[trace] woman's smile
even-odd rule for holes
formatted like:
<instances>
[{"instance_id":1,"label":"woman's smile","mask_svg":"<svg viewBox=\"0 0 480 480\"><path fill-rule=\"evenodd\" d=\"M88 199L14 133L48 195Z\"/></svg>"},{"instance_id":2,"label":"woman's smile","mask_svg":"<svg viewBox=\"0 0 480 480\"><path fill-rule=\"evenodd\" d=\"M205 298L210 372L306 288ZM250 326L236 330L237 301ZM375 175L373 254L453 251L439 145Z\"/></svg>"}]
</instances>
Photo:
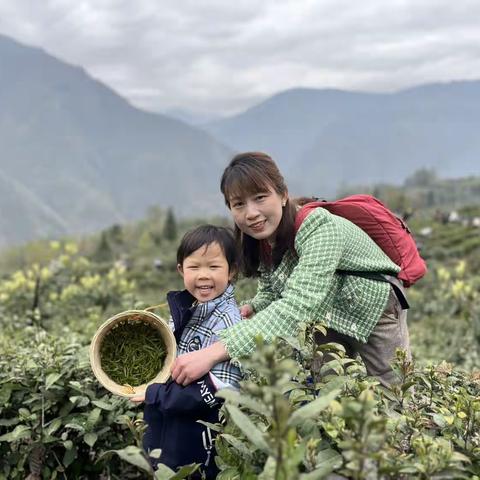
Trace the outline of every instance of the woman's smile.
<instances>
[{"instance_id":1,"label":"woman's smile","mask_svg":"<svg viewBox=\"0 0 480 480\"><path fill-rule=\"evenodd\" d=\"M267 220L263 220L258 222L257 222L250 225L249 228L254 231L257 232L258 232L262 231L265 225L266 221Z\"/></svg>"}]
</instances>

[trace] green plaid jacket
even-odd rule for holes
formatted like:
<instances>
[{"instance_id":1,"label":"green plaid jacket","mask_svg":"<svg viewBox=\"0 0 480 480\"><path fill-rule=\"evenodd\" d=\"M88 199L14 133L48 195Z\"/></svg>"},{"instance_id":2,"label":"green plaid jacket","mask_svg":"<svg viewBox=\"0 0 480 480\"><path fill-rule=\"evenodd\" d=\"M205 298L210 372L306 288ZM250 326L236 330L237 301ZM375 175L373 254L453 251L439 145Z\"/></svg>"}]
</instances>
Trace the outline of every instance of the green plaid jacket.
<instances>
[{"instance_id":1,"label":"green plaid jacket","mask_svg":"<svg viewBox=\"0 0 480 480\"><path fill-rule=\"evenodd\" d=\"M356 271L389 273L395 275L400 270L367 234L353 223L322 208L316 208L303 222L296 235L295 246L298 258L288 251L275 271L261 268L257 294L250 302L256 312L254 316L222 331L219 335L232 359L251 354L255 347L254 337L260 333L267 342L278 336L296 336L300 323L322 322L329 328L366 342L386 306L390 288L388 283L340 273L336 271Z\"/></svg>"}]
</instances>

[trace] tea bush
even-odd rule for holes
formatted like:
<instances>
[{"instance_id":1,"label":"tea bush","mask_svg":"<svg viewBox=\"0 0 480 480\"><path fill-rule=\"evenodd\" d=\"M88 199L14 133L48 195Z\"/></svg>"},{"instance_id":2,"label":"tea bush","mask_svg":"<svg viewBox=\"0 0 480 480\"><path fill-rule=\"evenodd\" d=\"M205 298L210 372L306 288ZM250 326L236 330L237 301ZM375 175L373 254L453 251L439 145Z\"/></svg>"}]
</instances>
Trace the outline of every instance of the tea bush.
<instances>
[{"instance_id":1,"label":"tea bush","mask_svg":"<svg viewBox=\"0 0 480 480\"><path fill-rule=\"evenodd\" d=\"M103 274L98 273L94 264L84 257L79 255L75 244L68 243L62 247L56 241L51 247L59 252L46 265L34 264L24 269L16 271L0 282L0 323L12 329L21 329L26 325L34 325L43 327L48 330L56 330L67 327L71 330L89 335L93 334L100 321L104 320L108 312L131 307L134 302L134 284L127 278L124 265L115 264Z\"/></svg>"},{"instance_id":2,"label":"tea bush","mask_svg":"<svg viewBox=\"0 0 480 480\"><path fill-rule=\"evenodd\" d=\"M344 357L342 349L336 349L332 360L322 365L318 373L311 376L312 357L307 346L290 339L289 344L258 345L257 352L244 364L255 372L238 393L228 392L221 394L226 400L223 410L227 423L216 427L221 433L217 441L218 463L221 469L218 479L272 479L278 480L327 478L372 479L393 479L480 478L480 375L456 371L449 364L419 368L399 351L395 367L400 382L388 390L380 386L376 380L367 377L361 365ZM314 354L321 358L328 348L331 358L333 345L321 346ZM295 356L300 362L292 361Z\"/></svg>"},{"instance_id":3,"label":"tea bush","mask_svg":"<svg viewBox=\"0 0 480 480\"><path fill-rule=\"evenodd\" d=\"M436 362L446 361L471 370L480 366L480 277L465 260L459 260L448 266L444 264L438 264L431 266L428 276L409 291L409 300L412 306L409 312L410 329L413 349L416 356L421 362L431 361Z\"/></svg>"},{"instance_id":4,"label":"tea bush","mask_svg":"<svg viewBox=\"0 0 480 480\"><path fill-rule=\"evenodd\" d=\"M474 262L446 256L429 260L430 273L408 293L412 308L409 314L415 362L409 362L399 353L396 363L399 384L387 390L367 376L361 363L345 357L342 350L327 344L315 350L309 329L304 329L298 339L288 339L268 346L261 343L253 356L243 362L249 373L239 393L224 391L223 423L211 427L221 431L216 443L220 479L401 479L480 478L480 311L479 302L480 280ZM74 244L53 244L47 262L32 265L0 279L0 479L70 479L187 478L198 466L185 466L178 474L163 466L153 472L141 447L142 410L104 390L92 376L87 356L88 343L99 324L113 313L137 307L142 294L137 285L148 286L149 301L164 302L163 292L176 275L171 268L142 278L141 271L128 271L122 263L98 264L79 254ZM255 283L240 279L236 292L240 300L254 295ZM445 238L446 250L461 238Z\"/></svg>"},{"instance_id":5,"label":"tea bush","mask_svg":"<svg viewBox=\"0 0 480 480\"><path fill-rule=\"evenodd\" d=\"M35 327L26 327L23 340L3 346L0 361L0 478L24 479L28 471L32 478L101 478L102 473L109 474L123 471L118 461L94 463L98 456L98 451L121 447L134 441L129 424L137 419L138 415L127 401L108 394L92 376L88 359L87 346L74 339L68 340L49 335L44 331Z\"/></svg>"}]
</instances>

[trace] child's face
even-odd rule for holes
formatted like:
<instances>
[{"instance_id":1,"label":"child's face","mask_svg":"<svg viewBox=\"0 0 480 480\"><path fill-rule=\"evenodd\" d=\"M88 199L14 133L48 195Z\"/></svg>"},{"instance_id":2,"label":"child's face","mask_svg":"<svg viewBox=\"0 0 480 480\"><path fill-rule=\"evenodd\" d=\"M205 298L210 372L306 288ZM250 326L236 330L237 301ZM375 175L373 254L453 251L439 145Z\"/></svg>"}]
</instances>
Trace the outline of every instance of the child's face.
<instances>
[{"instance_id":1,"label":"child's face","mask_svg":"<svg viewBox=\"0 0 480 480\"><path fill-rule=\"evenodd\" d=\"M232 277L235 272L229 272L229 268L227 260L218 242L214 242L203 246L184 259L183 265L177 265L177 269L184 279L185 288L200 302L206 302L220 296L225 290Z\"/></svg>"}]
</instances>

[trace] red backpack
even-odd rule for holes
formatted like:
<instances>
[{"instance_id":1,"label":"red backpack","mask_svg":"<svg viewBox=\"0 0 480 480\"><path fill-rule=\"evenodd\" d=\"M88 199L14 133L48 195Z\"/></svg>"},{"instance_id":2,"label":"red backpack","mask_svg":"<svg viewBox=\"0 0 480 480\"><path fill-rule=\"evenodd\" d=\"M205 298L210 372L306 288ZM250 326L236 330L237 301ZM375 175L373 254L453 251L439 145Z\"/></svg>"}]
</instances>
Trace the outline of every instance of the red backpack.
<instances>
[{"instance_id":1,"label":"red backpack","mask_svg":"<svg viewBox=\"0 0 480 480\"><path fill-rule=\"evenodd\" d=\"M401 270L398 274L398 278L402 281L405 287L409 287L425 275L427 268L425 262L420 256L414 239L406 224L377 199L371 195L360 194L351 196L332 202L318 201L309 203L303 206L297 214L295 222L295 231L297 231L308 214L318 207L326 208L330 213L346 218L354 223L366 232Z\"/></svg>"}]
</instances>

